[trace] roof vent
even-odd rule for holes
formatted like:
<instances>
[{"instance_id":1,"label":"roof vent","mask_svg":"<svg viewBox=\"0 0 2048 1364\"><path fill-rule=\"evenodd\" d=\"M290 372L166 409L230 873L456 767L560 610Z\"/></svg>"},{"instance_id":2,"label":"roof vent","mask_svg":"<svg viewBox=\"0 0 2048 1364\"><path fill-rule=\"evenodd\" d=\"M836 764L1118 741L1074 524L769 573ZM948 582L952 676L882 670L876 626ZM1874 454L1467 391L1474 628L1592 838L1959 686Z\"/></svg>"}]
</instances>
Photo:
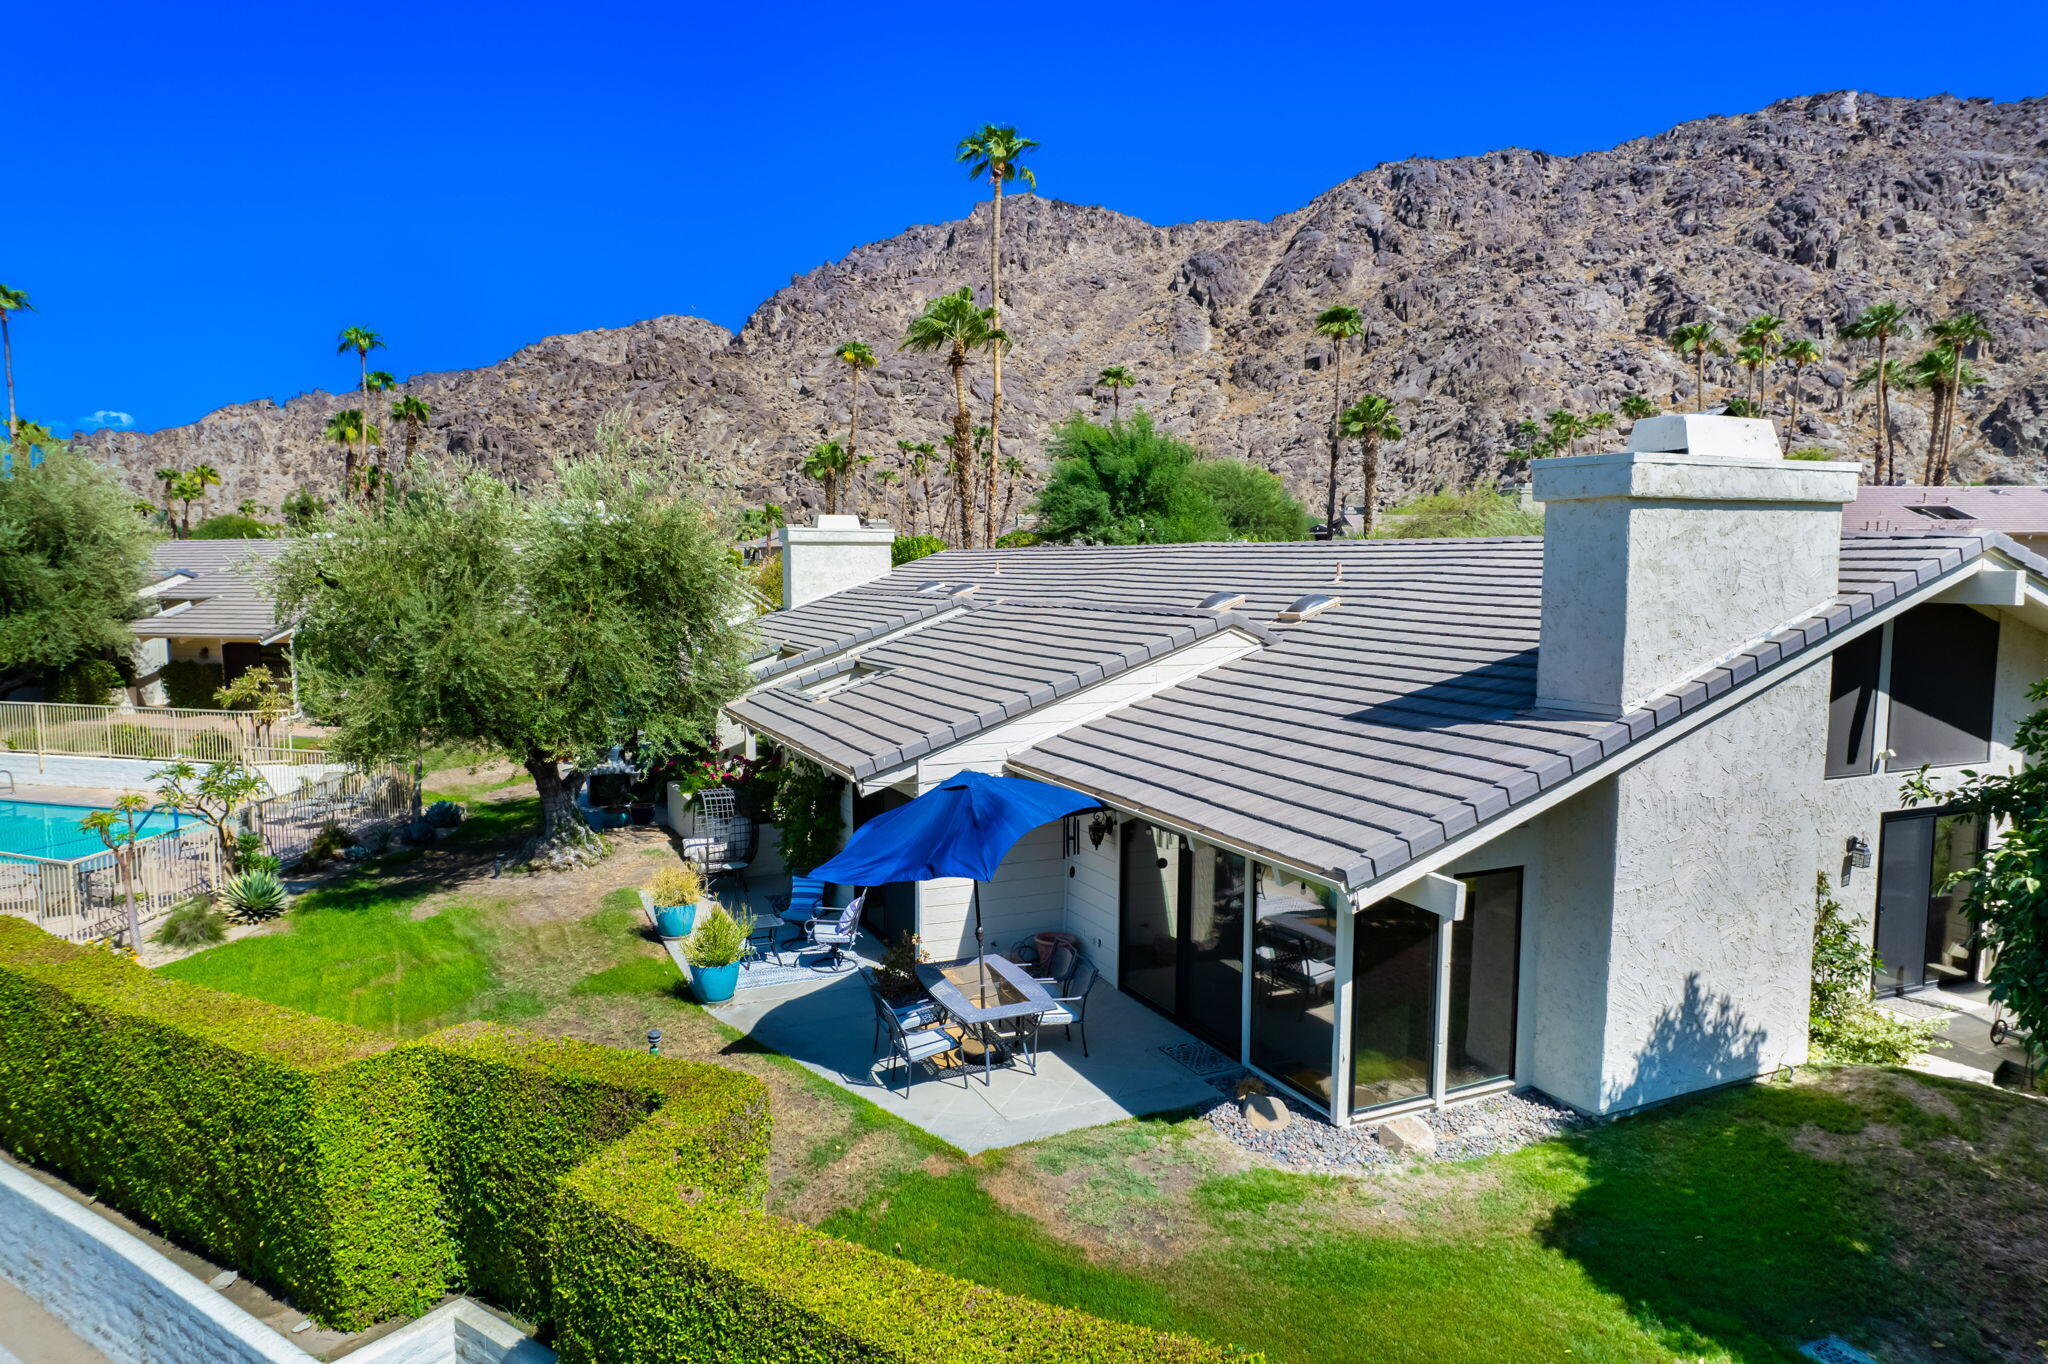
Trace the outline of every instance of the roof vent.
<instances>
[{"instance_id":1,"label":"roof vent","mask_svg":"<svg viewBox=\"0 0 2048 1364\"><path fill-rule=\"evenodd\" d=\"M976 591L977 584L953 584L937 580L917 589L917 595L938 596L953 598L965 597Z\"/></svg>"},{"instance_id":2,"label":"roof vent","mask_svg":"<svg viewBox=\"0 0 2048 1364\"><path fill-rule=\"evenodd\" d=\"M1310 593L1297 598L1276 616L1278 622L1296 622L1308 619L1340 604L1341 599L1320 593Z\"/></svg>"},{"instance_id":3,"label":"roof vent","mask_svg":"<svg viewBox=\"0 0 2048 1364\"><path fill-rule=\"evenodd\" d=\"M1219 612L1232 610L1246 602L1246 595L1240 592L1218 591L1205 596L1197 605L1196 609Z\"/></svg>"}]
</instances>

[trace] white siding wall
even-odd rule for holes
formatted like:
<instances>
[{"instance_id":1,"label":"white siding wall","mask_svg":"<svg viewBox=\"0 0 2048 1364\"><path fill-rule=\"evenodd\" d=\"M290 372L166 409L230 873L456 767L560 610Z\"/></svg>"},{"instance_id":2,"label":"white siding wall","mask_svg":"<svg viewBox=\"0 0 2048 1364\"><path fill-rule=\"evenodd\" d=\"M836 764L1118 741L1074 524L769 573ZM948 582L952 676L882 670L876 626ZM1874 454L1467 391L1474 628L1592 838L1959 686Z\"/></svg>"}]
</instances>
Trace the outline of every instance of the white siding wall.
<instances>
[{"instance_id":1,"label":"white siding wall","mask_svg":"<svg viewBox=\"0 0 2048 1364\"><path fill-rule=\"evenodd\" d=\"M1117 984L1120 937L1120 892L1119 833L1114 827L1099 848L1092 847L1086 834L1086 817L1077 855L1069 861L1074 874L1066 882L1066 929L1078 936L1089 959L1111 985Z\"/></svg>"}]
</instances>

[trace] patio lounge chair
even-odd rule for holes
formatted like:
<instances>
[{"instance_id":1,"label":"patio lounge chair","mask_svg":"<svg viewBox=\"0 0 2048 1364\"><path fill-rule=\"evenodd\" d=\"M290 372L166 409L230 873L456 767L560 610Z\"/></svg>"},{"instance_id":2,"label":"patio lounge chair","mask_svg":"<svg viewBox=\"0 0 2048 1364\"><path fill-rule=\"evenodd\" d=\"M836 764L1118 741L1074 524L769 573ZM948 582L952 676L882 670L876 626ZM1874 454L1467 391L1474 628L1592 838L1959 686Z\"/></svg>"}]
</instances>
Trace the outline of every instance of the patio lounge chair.
<instances>
[{"instance_id":1,"label":"patio lounge chair","mask_svg":"<svg viewBox=\"0 0 2048 1364\"><path fill-rule=\"evenodd\" d=\"M789 892L774 899L772 903L785 930L791 934L789 941L791 946L799 945L806 939L811 922L818 916L827 884L818 878L791 875ZM771 950L776 950L772 943Z\"/></svg>"},{"instance_id":2,"label":"patio lounge chair","mask_svg":"<svg viewBox=\"0 0 2048 1364\"><path fill-rule=\"evenodd\" d=\"M1054 999L1055 1008L1039 1015L1035 1021L1038 1027L1060 1026L1065 1029L1068 1040L1072 1041L1075 1027L1079 1027L1084 1058L1088 1056L1085 1019L1087 1001L1098 974L1092 964L1083 959L1077 965L1070 988L1071 994Z\"/></svg>"},{"instance_id":3,"label":"patio lounge chair","mask_svg":"<svg viewBox=\"0 0 2048 1364\"><path fill-rule=\"evenodd\" d=\"M890 1038L890 1054L901 1063L905 1077L903 1093L907 1098L913 1077L913 1067L922 1064L938 1074L940 1057L958 1053L960 1040L941 1026L912 1027L895 1010L884 1007L878 1017ZM963 1087L970 1083L965 1069L960 1068Z\"/></svg>"},{"instance_id":4,"label":"patio lounge chair","mask_svg":"<svg viewBox=\"0 0 2048 1364\"><path fill-rule=\"evenodd\" d=\"M821 917L812 920L804 933L810 944L829 948L825 963L835 968L845 963L845 952L857 939L859 932L859 921L865 894L857 896L832 919Z\"/></svg>"}]
</instances>

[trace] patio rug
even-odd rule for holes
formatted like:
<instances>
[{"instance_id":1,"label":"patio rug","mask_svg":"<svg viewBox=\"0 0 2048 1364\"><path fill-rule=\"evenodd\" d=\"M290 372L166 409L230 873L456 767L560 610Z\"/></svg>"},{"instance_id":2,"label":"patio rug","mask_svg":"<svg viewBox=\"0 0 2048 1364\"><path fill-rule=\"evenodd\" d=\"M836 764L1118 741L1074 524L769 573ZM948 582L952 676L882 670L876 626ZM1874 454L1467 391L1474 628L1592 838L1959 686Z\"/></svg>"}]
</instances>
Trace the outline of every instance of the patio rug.
<instances>
[{"instance_id":1,"label":"patio rug","mask_svg":"<svg viewBox=\"0 0 2048 1364\"><path fill-rule=\"evenodd\" d=\"M821 947L808 947L797 953L784 951L771 958L752 959L742 963L737 988L741 990L778 987L851 975L858 965L876 965L879 957L874 944L864 938L836 969L824 965L829 950Z\"/></svg>"}]
</instances>

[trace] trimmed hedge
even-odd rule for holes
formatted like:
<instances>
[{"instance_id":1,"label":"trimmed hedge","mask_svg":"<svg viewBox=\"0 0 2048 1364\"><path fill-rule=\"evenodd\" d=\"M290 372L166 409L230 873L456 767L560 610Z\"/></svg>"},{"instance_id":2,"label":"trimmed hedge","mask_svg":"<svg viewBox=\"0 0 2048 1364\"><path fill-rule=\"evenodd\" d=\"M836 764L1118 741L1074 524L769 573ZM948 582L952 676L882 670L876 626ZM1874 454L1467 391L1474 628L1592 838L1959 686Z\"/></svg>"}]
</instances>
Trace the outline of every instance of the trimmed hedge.
<instances>
[{"instance_id":1,"label":"trimmed hedge","mask_svg":"<svg viewBox=\"0 0 2048 1364\"><path fill-rule=\"evenodd\" d=\"M453 1259L416 1129L425 1095L381 1057L386 1045L365 1031L246 998L164 978L107 952L65 944L24 920L0 915L0 1141L165 1232L283 1288L296 1304L322 1320L350 1329L430 1308L445 1292Z\"/></svg>"},{"instance_id":2,"label":"trimmed hedge","mask_svg":"<svg viewBox=\"0 0 2048 1364\"><path fill-rule=\"evenodd\" d=\"M694 1361L824 1364L943 1360L953 1364L1199 1364L1244 1357L1223 1348L1013 1297L852 1245L764 1213L769 1127L766 1087L755 1077L724 1068L470 1023L395 1048L361 1029L159 976L111 954L62 943L23 920L0 916L0 1141L166 1231L275 1284L319 1320L350 1329L428 1309L448 1290L466 1288L552 1327L565 1364Z\"/></svg>"}]
</instances>

